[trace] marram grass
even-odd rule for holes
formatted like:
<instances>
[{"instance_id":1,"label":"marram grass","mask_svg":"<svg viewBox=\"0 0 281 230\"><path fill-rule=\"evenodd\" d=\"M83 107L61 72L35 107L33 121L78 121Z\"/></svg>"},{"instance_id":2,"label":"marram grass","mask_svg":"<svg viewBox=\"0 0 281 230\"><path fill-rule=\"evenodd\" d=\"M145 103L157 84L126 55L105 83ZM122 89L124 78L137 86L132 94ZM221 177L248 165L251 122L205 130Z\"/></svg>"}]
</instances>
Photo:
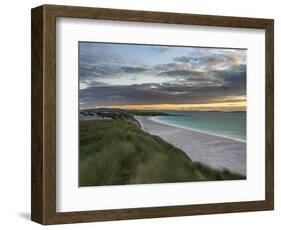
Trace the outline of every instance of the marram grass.
<instances>
[{"instance_id":1,"label":"marram grass","mask_svg":"<svg viewBox=\"0 0 281 230\"><path fill-rule=\"evenodd\" d=\"M245 179L245 177L231 172L227 170L221 170L213 169L200 163L194 162L181 150L164 141L159 137L148 134L135 125L124 120L106 120L102 121L80 121L80 142L79 165L79 186L86 186L114 185L135 184L161 183L180 182L199 181L222 180Z\"/></svg>"}]
</instances>

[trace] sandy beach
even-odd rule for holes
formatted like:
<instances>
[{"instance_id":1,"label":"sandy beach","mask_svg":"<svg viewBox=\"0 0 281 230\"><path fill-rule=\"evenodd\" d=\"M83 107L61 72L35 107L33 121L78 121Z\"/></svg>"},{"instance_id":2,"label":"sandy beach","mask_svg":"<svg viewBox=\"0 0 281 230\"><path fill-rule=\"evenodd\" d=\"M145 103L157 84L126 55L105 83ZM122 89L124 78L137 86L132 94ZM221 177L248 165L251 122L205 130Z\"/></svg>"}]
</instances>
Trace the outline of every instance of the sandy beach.
<instances>
[{"instance_id":1,"label":"sandy beach","mask_svg":"<svg viewBox=\"0 0 281 230\"><path fill-rule=\"evenodd\" d=\"M134 116L140 123L143 130L153 135L156 135L178 148L184 151L193 161L200 162L211 167L219 169L227 169L233 172L241 174L246 176L246 143L231 139L217 136L209 134L199 132L192 130L175 127L163 124L161 124L150 119L150 117L144 116Z\"/></svg>"}]
</instances>

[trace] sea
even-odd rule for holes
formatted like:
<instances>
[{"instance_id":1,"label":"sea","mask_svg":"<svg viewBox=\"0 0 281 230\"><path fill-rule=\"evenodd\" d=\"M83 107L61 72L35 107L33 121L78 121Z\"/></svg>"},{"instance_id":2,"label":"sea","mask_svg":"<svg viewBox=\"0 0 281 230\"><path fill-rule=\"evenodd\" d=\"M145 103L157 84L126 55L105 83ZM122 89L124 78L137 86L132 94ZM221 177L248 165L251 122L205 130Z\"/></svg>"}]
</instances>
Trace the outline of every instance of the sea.
<instances>
[{"instance_id":1,"label":"sea","mask_svg":"<svg viewBox=\"0 0 281 230\"><path fill-rule=\"evenodd\" d=\"M156 122L185 129L190 129L201 132L219 136L237 140L239 141L246 142L246 111L225 112L209 111L210 112L200 111L161 111L169 114L174 116L161 116L151 117L152 120Z\"/></svg>"}]
</instances>

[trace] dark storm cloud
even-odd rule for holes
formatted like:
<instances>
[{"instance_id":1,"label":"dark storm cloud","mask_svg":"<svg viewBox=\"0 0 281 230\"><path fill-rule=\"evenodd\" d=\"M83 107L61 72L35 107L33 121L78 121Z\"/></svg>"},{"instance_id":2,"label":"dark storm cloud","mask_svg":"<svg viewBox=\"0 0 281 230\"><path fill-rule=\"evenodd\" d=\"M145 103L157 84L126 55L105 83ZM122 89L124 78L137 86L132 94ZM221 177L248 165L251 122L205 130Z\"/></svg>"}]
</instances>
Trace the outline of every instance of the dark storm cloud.
<instances>
[{"instance_id":1,"label":"dark storm cloud","mask_svg":"<svg viewBox=\"0 0 281 230\"><path fill-rule=\"evenodd\" d=\"M80 90L80 97L82 102L92 103L96 105L103 105L107 106L114 105L141 104L156 104L167 103L167 102L176 104L187 103L197 103L213 101L221 97L245 95L246 91L246 72L238 70L231 70L227 71L215 71L209 74L213 76L213 81L208 81L204 84L204 80L194 77L195 83L190 85L190 80L182 82L178 81L172 83L154 84L147 84L123 86L116 86L102 85L94 83L95 86ZM216 84L219 80L223 80L221 84Z\"/></svg>"},{"instance_id":2,"label":"dark storm cloud","mask_svg":"<svg viewBox=\"0 0 281 230\"><path fill-rule=\"evenodd\" d=\"M245 66L240 66L242 67L232 69L225 71L214 71L210 73L216 80L223 79L221 85L215 84L203 85L205 84L196 84L191 86L187 84L166 83L160 84L147 84L123 86L94 86L80 91L80 97L82 102L107 106L112 105L143 104L164 104L168 102L176 104L188 103L193 104L191 103L211 102L220 98L228 96L234 96L245 95L246 89L246 70Z\"/></svg>"},{"instance_id":3,"label":"dark storm cloud","mask_svg":"<svg viewBox=\"0 0 281 230\"><path fill-rule=\"evenodd\" d=\"M241 65L232 68L228 70L216 71L212 71L212 74L218 78L222 80L223 80L224 84L222 85L222 89L230 88L231 89L235 89L236 91L246 93L246 65Z\"/></svg>"}]
</instances>

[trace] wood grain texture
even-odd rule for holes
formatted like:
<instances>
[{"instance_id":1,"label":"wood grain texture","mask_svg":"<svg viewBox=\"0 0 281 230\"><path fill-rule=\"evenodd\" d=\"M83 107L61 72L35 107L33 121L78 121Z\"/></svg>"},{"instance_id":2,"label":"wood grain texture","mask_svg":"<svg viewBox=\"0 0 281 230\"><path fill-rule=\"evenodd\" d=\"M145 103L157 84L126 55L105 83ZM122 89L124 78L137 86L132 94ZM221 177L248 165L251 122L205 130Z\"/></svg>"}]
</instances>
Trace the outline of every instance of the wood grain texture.
<instances>
[{"instance_id":1,"label":"wood grain texture","mask_svg":"<svg viewBox=\"0 0 281 230\"><path fill-rule=\"evenodd\" d=\"M43 100L43 6L32 11L32 21L31 29L32 37L32 43L31 50L32 54L31 61L32 65L31 82L32 85L31 90L32 90L31 95L32 104L31 109L31 125L32 135L31 142L32 140L31 149L32 152L31 157L31 219L39 223L43 223L43 216L44 218L43 209L44 205L43 200L43 156Z\"/></svg>"},{"instance_id":2,"label":"wood grain texture","mask_svg":"<svg viewBox=\"0 0 281 230\"><path fill-rule=\"evenodd\" d=\"M135 11L67 6L43 5L32 10L32 132L32 212L31 219L42 224L53 224L131 219L164 217L190 215L224 213L264 210L272 210L274 206L274 97L273 88L274 84L273 73L274 57L273 20L267 19L245 18L201 15L155 12ZM191 205L124 209L95 211L72 212L56 213L56 206L56 21L56 17L66 17L111 20L117 20L137 22L162 23L213 26L248 28L264 29L266 33L266 127L266 185L265 190L266 200L260 201Z\"/></svg>"},{"instance_id":3,"label":"wood grain texture","mask_svg":"<svg viewBox=\"0 0 281 230\"><path fill-rule=\"evenodd\" d=\"M266 55L265 59L266 75L266 84L265 88L266 94L266 106L265 104L266 110L266 115L265 128L266 132L265 149L265 155L266 173L265 171L266 185L265 192L266 196L266 200L271 207L271 209L274 209L274 21L272 20L266 28L266 51L265 55Z\"/></svg>"}]
</instances>

